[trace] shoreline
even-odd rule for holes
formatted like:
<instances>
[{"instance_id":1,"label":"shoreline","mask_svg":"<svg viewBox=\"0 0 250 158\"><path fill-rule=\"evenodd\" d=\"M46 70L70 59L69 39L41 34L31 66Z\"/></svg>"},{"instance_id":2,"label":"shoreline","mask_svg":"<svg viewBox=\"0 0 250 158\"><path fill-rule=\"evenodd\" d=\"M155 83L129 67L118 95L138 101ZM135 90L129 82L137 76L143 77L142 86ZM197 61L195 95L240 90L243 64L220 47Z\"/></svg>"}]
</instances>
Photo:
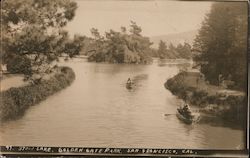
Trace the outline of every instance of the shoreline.
<instances>
[{"instance_id":1,"label":"shoreline","mask_svg":"<svg viewBox=\"0 0 250 158\"><path fill-rule=\"evenodd\" d=\"M48 97L63 89L67 87L73 82L75 78L75 74L73 70L71 68L67 67L59 67L58 70L52 77L47 80L42 81L39 83L35 84L31 84L31 83L27 85L19 87L11 88L7 90L0 92L0 121L5 121L10 120L17 119L23 116L26 110L31 106L33 106L39 103L44 100Z\"/></svg>"},{"instance_id":2,"label":"shoreline","mask_svg":"<svg viewBox=\"0 0 250 158\"><path fill-rule=\"evenodd\" d=\"M245 113L246 107L246 103L247 99L245 94L243 92L226 89L206 83L204 79L200 79L200 73L185 72L181 72L166 81L164 85L166 89L170 90L171 93L181 99L185 102L198 109L199 113L201 114L201 118L199 123L203 123L218 126L225 126L238 129L244 129L246 125L245 119L246 117ZM197 81L199 77L199 83Z\"/></svg>"}]
</instances>

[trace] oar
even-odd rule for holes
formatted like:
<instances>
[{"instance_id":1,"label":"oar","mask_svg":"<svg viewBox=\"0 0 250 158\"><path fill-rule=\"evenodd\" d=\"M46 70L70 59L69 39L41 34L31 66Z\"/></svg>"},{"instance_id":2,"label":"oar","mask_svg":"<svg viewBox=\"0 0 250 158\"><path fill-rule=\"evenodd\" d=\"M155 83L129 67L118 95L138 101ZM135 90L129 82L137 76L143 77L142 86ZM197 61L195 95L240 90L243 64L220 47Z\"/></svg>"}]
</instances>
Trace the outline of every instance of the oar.
<instances>
[{"instance_id":1,"label":"oar","mask_svg":"<svg viewBox=\"0 0 250 158\"><path fill-rule=\"evenodd\" d=\"M164 114L164 116L167 116L174 115L176 114Z\"/></svg>"},{"instance_id":2,"label":"oar","mask_svg":"<svg viewBox=\"0 0 250 158\"><path fill-rule=\"evenodd\" d=\"M202 109L199 109L195 110L191 110L191 112L198 113L202 112Z\"/></svg>"}]
</instances>

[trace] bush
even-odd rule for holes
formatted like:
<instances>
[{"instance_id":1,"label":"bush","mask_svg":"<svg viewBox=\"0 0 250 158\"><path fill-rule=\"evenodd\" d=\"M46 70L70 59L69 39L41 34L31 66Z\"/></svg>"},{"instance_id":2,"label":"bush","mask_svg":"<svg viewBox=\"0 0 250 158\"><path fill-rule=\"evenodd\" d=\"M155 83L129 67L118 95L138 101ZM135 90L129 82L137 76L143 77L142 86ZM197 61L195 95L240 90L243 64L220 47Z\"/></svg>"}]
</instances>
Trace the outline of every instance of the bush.
<instances>
[{"instance_id":1,"label":"bush","mask_svg":"<svg viewBox=\"0 0 250 158\"><path fill-rule=\"evenodd\" d=\"M32 84L22 87L15 88L11 88L5 91L1 92L0 99L1 99L0 110L0 120L5 120L14 119L22 115L25 111L27 109L31 106L36 104L44 100L49 96L59 91L68 86L72 83L75 78L75 75L72 69L67 67L60 67L60 71L48 80L42 81L38 84Z\"/></svg>"},{"instance_id":2,"label":"bush","mask_svg":"<svg viewBox=\"0 0 250 158\"><path fill-rule=\"evenodd\" d=\"M208 96L207 95L207 100L209 104L215 104L217 101L219 97L214 95L210 96L212 95Z\"/></svg>"},{"instance_id":3,"label":"bush","mask_svg":"<svg viewBox=\"0 0 250 158\"><path fill-rule=\"evenodd\" d=\"M8 72L13 73L19 73L27 75L30 75L32 72L31 66L31 62L30 59L29 59L25 57L20 56L16 56L7 61L7 68Z\"/></svg>"},{"instance_id":4,"label":"bush","mask_svg":"<svg viewBox=\"0 0 250 158\"><path fill-rule=\"evenodd\" d=\"M202 90L196 90L198 91L194 91L193 94L193 98L198 99L196 100L201 100L205 98L206 96L207 98L208 93Z\"/></svg>"}]
</instances>

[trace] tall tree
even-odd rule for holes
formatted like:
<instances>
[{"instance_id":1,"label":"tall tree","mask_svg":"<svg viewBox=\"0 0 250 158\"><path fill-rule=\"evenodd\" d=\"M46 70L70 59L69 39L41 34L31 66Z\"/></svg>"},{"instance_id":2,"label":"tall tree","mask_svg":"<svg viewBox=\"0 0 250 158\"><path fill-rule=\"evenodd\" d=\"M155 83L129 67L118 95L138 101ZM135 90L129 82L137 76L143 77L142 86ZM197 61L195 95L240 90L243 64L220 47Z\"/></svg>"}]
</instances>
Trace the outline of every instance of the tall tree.
<instances>
[{"instance_id":1,"label":"tall tree","mask_svg":"<svg viewBox=\"0 0 250 158\"><path fill-rule=\"evenodd\" d=\"M247 52L247 3L229 2L219 2L213 4L210 12L206 17L202 24L202 26L195 40L194 44L194 48L198 53L195 57L196 62L200 64L201 68L201 71L205 76L208 81L213 84L218 84L219 80L218 79L219 75L226 79L229 79L235 82L236 86L240 88L246 88L246 70L247 64L246 60Z\"/></svg>"},{"instance_id":2,"label":"tall tree","mask_svg":"<svg viewBox=\"0 0 250 158\"><path fill-rule=\"evenodd\" d=\"M10 71L15 72L24 73L31 76L34 73L43 73L49 68L49 64L58 59L61 54L65 53L72 57L72 55L80 52L79 47L81 47L80 41L82 41L84 37L75 37L73 40L69 39L68 33L62 30L65 25L71 20L73 19L77 5L74 1L70 0L6 0L1 3L1 21L3 44L3 48L1 54L3 64L6 64ZM26 70L19 71L14 64L17 59L21 63L29 65L20 67L27 68Z\"/></svg>"},{"instance_id":3,"label":"tall tree","mask_svg":"<svg viewBox=\"0 0 250 158\"><path fill-rule=\"evenodd\" d=\"M158 49L158 54L161 59L165 58L167 51L167 47L166 43L161 40L160 41Z\"/></svg>"}]
</instances>

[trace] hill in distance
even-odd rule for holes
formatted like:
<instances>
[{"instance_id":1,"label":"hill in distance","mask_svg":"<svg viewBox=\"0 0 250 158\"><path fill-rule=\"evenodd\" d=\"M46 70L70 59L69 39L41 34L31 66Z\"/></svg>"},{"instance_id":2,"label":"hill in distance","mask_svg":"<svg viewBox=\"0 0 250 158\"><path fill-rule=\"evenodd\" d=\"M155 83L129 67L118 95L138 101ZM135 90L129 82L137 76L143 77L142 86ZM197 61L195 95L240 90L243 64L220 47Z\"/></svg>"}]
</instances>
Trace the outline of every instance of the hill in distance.
<instances>
[{"instance_id":1,"label":"hill in distance","mask_svg":"<svg viewBox=\"0 0 250 158\"><path fill-rule=\"evenodd\" d=\"M173 43L171 44L176 45L180 43L183 44L185 42L190 44L191 46L195 38L198 33L198 30L193 30L191 31L179 33L175 33L166 35L154 36L150 37L150 41L154 43L153 44L152 47L154 48L158 48L158 45L160 41L161 40L165 42L166 42L167 46L169 43Z\"/></svg>"}]
</instances>

